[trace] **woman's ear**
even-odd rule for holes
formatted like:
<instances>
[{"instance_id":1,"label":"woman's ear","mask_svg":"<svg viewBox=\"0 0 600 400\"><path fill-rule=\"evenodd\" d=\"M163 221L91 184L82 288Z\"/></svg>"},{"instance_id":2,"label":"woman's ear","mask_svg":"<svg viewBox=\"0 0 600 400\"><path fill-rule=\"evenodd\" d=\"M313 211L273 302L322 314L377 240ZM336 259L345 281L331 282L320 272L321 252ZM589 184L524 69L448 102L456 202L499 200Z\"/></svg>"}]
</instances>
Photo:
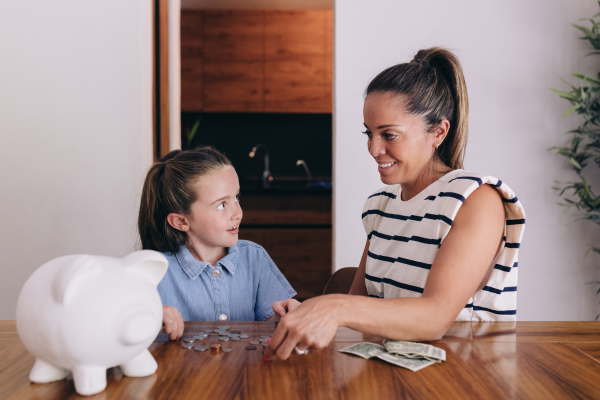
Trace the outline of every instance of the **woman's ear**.
<instances>
[{"instance_id":1,"label":"woman's ear","mask_svg":"<svg viewBox=\"0 0 600 400\"><path fill-rule=\"evenodd\" d=\"M437 125L434 130L436 147L438 147L445 139L447 135L450 128L450 122L446 119L442 119Z\"/></svg>"},{"instance_id":2,"label":"woman's ear","mask_svg":"<svg viewBox=\"0 0 600 400\"><path fill-rule=\"evenodd\" d=\"M186 219L183 215L175 213L170 213L167 217L167 222L174 228L181 231L186 232L189 230L189 225Z\"/></svg>"}]
</instances>

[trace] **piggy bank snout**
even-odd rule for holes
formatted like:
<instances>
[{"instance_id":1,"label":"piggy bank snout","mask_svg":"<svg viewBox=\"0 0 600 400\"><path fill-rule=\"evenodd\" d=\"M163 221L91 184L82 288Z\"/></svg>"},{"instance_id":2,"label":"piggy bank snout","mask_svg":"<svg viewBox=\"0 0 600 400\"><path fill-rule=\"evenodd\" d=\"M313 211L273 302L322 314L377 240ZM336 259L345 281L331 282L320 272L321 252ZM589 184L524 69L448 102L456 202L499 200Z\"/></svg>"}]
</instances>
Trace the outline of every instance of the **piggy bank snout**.
<instances>
[{"instance_id":1,"label":"piggy bank snout","mask_svg":"<svg viewBox=\"0 0 600 400\"><path fill-rule=\"evenodd\" d=\"M148 310L141 310L137 309L127 313L127 316L123 320L120 330L119 339L123 345L130 346L139 344L154 338L158 333L162 321L159 320L156 315Z\"/></svg>"}]
</instances>

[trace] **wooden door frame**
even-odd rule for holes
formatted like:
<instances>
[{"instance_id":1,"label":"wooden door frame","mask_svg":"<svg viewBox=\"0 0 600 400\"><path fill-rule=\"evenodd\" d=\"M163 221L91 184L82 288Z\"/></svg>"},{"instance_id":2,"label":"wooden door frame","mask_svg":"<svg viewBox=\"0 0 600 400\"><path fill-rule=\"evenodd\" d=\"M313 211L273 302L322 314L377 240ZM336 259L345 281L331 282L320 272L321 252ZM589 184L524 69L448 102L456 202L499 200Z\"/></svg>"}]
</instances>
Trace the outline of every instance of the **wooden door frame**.
<instances>
[{"instance_id":1,"label":"wooden door frame","mask_svg":"<svg viewBox=\"0 0 600 400\"><path fill-rule=\"evenodd\" d=\"M155 161L166 154L170 151L170 112L169 87L169 0L154 0L153 15L153 84L152 89L153 133L153 156Z\"/></svg>"}]
</instances>

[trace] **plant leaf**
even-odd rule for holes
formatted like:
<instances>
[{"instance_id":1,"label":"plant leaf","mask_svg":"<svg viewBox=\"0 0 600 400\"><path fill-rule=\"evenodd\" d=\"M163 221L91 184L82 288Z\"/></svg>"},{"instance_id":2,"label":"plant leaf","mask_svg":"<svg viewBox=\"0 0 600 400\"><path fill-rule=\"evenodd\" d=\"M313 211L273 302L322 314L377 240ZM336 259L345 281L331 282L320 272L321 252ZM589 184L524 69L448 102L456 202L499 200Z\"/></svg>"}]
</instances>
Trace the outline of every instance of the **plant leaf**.
<instances>
[{"instance_id":1,"label":"plant leaf","mask_svg":"<svg viewBox=\"0 0 600 400\"><path fill-rule=\"evenodd\" d=\"M577 169L581 170L582 168L580 164L572 157L570 159L571 164L577 168Z\"/></svg>"}]
</instances>

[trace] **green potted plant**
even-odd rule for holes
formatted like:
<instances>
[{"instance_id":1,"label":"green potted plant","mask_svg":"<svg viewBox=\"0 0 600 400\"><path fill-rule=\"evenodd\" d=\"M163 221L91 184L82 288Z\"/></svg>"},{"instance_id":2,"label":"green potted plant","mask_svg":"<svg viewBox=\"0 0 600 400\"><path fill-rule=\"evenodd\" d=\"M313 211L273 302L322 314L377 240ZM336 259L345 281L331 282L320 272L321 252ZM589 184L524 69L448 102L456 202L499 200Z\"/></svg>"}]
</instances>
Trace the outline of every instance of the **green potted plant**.
<instances>
[{"instance_id":1,"label":"green potted plant","mask_svg":"<svg viewBox=\"0 0 600 400\"><path fill-rule=\"evenodd\" d=\"M596 78L580 74L572 74L578 81L578 85L566 84L570 87L570 91L551 90L556 94L570 102L572 106L566 111L565 116L575 113L582 117L582 123L576 128L570 131L571 139L569 145L562 147L552 147L558 155L566 157L578 177L577 181L565 183L558 187L554 187L562 199L560 205L565 207L565 212L573 208L579 211L581 218L600 225L600 195L596 194L588 182L591 176L597 177L600 172L600 72ZM581 39L588 41L594 50L586 55L600 55L600 12L588 20L591 24L590 28L578 25L572 25L584 34ZM600 254L600 248L597 244L591 246L589 250ZM600 282L589 282L596 284L600 284ZM596 294L600 293L599 288Z\"/></svg>"}]
</instances>

